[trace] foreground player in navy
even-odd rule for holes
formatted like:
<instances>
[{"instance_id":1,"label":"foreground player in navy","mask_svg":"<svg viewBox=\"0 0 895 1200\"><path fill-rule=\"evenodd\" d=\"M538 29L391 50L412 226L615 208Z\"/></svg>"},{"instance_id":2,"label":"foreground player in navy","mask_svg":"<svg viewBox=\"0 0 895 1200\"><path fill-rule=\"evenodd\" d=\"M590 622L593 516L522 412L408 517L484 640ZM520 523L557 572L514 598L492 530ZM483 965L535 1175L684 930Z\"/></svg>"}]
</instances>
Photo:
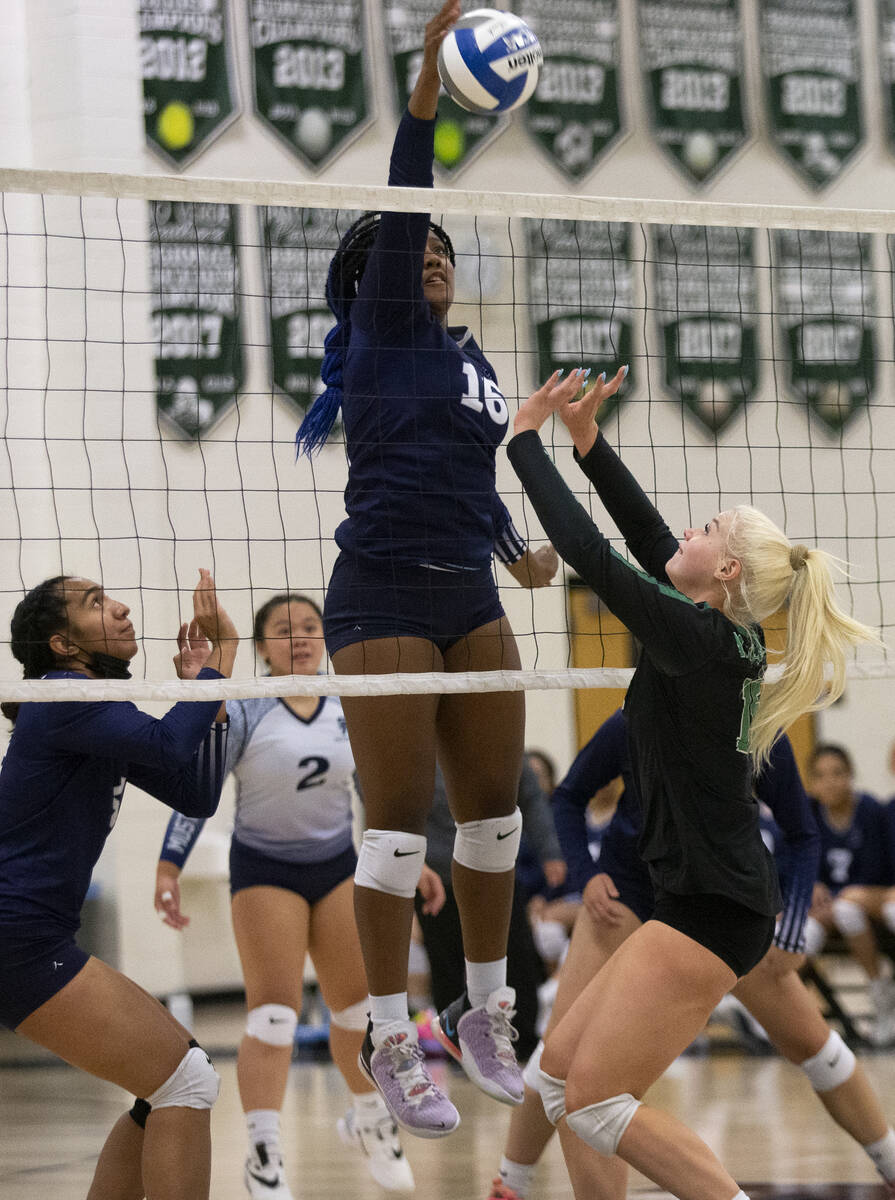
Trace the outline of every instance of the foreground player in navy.
<instances>
[{"instance_id":1,"label":"foreground player in navy","mask_svg":"<svg viewBox=\"0 0 895 1200\"><path fill-rule=\"evenodd\" d=\"M116 1125L103 1150L88 1200L111 1196L145 1196L149 1200L200 1200L210 1193L210 1113L220 1082L207 1056L159 1002L126 977L79 949L74 939L91 873L116 820L127 780L178 810L206 816L214 812L220 798L226 742L226 711L218 701L180 702L161 720L148 716L126 701L5 704L3 710L16 724L0 773L0 1022L73 1064L142 1098ZM29 679L125 678L138 647L128 608L87 579L60 576L36 586L17 606L11 624L11 647ZM180 629L175 663L179 677L214 679L231 674L237 643L235 628L217 603L212 576L204 570L194 594L194 620Z\"/></svg>"},{"instance_id":2,"label":"foreground player in navy","mask_svg":"<svg viewBox=\"0 0 895 1200\"><path fill-rule=\"evenodd\" d=\"M495 488L495 452L507 429L508 409L492 368L467 329L446 325L454 290L454 253L447 235L424 214L367 214L346 233L330 267L326 296L339 322L328 336L323 376L329 385L299 429L298 446L310 450L325 437L341 404L348 456L347 517L335 534L341 552L330 580L324 609L326 646L339 674L518 669L519 655L493 576L492 555L496 552L525 587L547 585L558 567L552 546L531 553L515 531ZM521 821L516 802L523 747L524 699L521 692L350 698L342 699L368 820L356 872L355 908L370 993L371 1027L362 1052L363 1068L382 1091L397 1122L421 1136L440 1137L456 1128L460 1115L430 1079L409 1017L406 990L413 898L425 856L425 822L433 797L436 747L457 829L451 878L463 929L467 990L441 1024L469 1076L487 1093L506 1103L521 1103L523 1088L512 1045L513 991L506 987L506 947ZM438 93L437 54L441 42L460 14L459 0L448 0L426 28L421 71L395 138L388 183L431 187Z\"/></svg>"},{"instance_id":3,"label":"foreground player in navy","mask_svg":"<svg viewBox=\"0 0 895 1200\"><path fill-rule=\"evenodd\" d=\"M285 1174L280 1136L280 1111L285 1095L301 1003L305 956L310 955L330 1017L329 1043L332 1056L352 1094L352 1107L338 1123L342 1138L361 1152L372 1175L387 1190L413 1190L413 1174L381 1095L360 1071L357 1061L367 1023L367 989L353 910L353 875L357 861L352 839L353 759L338 697L299 696L230 701L226 771L234 774L237 786L235 825L230 852L231 914L244 977L248 1015L237 1058L237 1078L250 1141L244 1179L252 1199L293 1200ZM274 676L318 674L324 654L322 615L313 601L299 594L278 594L257 609L254 622L255 650ZM175 813L166 830L156 877L155 908L172 928L182 929L190 919L181 912L179 876L205 822ZM440 881L429 871L430 880L444 899Z\"/></svg>"},{"instance_id":4,"label":"foreground player in navy","mask_svg":"<svg viewBox=\"0 0 895 1200\"><path fill-rule=\"evenodd\" d=\"M538 1077L546 1114L606 1156L616 1154L681 1200L743 1200L743 1194L705 1143L677 1120L643 1104L640 1097L700 1032L720 999L764 957L772 941L781 899L774 863L760 836L758 805L751 793L753 763L763 766L780 731L814 703L830 703L843 691L846 645L876 636L837 607L827 557L820 551L792 545L763 514L744 506L720 514L679 542L594 424L597 406L618 389L626 373L623 367L609 384L601 381L576 404L585 373L576 370L561 384L558 372L520 407L508 453L546 531L559 551L641 643L642 651L625 703L634 782L644 815L641 852L649 867L655 898L654 915L619 947L547 1038ZM573 437L577 458L646 574L637 570L616 552L571 493L542 447L536 431L557 410ZM786 660L779 683L762 686L766 658L759 623L789 601ZM824 668L833 665L831 688L823 695Z\"/></svg>"},{"instance_id":5,"label":"foreground player in navy","mask_svg":"<svg viewBox=\"0 0 895 1200\"><path fill-rule=\"evenodd\" d=\"M779 1051L805 1073L831 1117L864 1149L890 1188L895 1190L895 1137L862 1066L837 1033L831 1031L797 972L803 961L803 928L817 870L819 837L788 738L784 735L773 747L768 765L755 779L755 796L768 807L774 820L763 823L766 838L771 835L785 902L773 943L763 960L736 986L733 994L756 1016ZM554 795L554 815L563 850L584 899L569 951L561 969L559 989L545 1036L549 1036L580 993L627 937L653 916L652 880L637 848L641 822L629 761L625 720L621 710L604 723L579 754ZM526 1200L535 1167L554 1131L537 1093L537 1051L524 1071L527 1086L524 1104L513 1112L505 1152L490 1200ZM566 1131L563 1146L576 1197L625 1200L628 1168L619 1157L606 1158ZM586 809L592 794L620 775L626 786L602 843L599 862L593 862L587 849Z\"/></svg>"}]
</instances>

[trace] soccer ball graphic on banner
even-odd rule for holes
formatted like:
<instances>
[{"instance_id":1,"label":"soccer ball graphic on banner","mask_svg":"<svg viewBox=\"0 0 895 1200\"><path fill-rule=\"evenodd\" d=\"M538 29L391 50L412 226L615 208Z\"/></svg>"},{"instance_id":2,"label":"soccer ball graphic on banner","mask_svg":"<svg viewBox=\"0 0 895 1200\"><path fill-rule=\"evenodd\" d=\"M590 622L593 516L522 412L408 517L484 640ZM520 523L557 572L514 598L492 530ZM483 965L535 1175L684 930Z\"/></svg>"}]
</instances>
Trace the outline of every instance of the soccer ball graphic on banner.
<instances>
[{"instance_id":1,"label":"soccer ball graphic on banner","mask_svg":"<svg viewBox=\"0 0 895 1200\"><path fill-rule=\"evenodd\" d=\"M514 15L491 9L477 9L461 18L442 42L438 56L438 71L444 87L455 102L468 111L480 114L495 114L507 112L525 103L536 88L543 55L538 39L526 23Z\"/></svg>"}]
</instances>

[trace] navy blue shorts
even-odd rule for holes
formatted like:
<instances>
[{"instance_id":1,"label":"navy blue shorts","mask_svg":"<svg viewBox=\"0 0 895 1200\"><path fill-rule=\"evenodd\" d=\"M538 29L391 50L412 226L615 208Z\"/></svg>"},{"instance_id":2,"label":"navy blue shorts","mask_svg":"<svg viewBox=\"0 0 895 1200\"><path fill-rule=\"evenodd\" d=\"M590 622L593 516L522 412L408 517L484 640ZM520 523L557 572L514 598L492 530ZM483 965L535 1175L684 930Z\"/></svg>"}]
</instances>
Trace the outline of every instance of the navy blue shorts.
<instances>
[{"instance_id":1,"label":"navy blue shorts","mask_svg":"<svg viewBox=\"0 0 895 1200\"><path fill-rule=\"evenodd\" d=\"M657 897L654 918L676 929L705 947L725 962L741 979L765 956L773 940L776 921L775 917L761 914L723 895L715 894L681 895L666 892Z\"/></svg>"},{"instance_id":2,"label":"navy blue shorts","mask_svg":"<svg viewBox=\"0 0 895 1200\"><path fill-rule=\"evenodd\" d=\"M397 564L372 565L342 553L337 560L327 589L324 607L324 631L326 648L330 656L343 647L361 641L400 636L423 638L435 644L442 653L471 632L502 617L504 613L491 567L470 571L443 571L420 566Z\"/></svg>"},{"instance_id":3,"label":"navy blue shorts","mask_svg":"<svg viewBox=\"0 0 895 1200\"><path fill-rule=\"evenodd\" d=\"M641 858L637 849L637 839L619 838L617 842L610 835L603 838L596 866L599 873L605 873L610 876L619 894L619 901L632 910L642 923L651 918L655 907L655 899L652 882L648 868Z\"/></svg>"},{"instance_id":4,"label":"navy blue shorts","mask_svg":"<svg viewBox=\"0 0 895 1200\"><path fill-rule=\"evenodd\" d=\"M296 893L313 906L347 879L353 876L358 861L353 845L331 859L320 862L298 863L276 859L240 843L235 837L231 840L230 855L230 890L232 895L244 889L256 886L278 887Z\"/></svg>"},{"instance_id":5,"label":"navy blue shorts","mask_svg":"<svg viewBox=\"0 0 895 1200\"><path fill-rule=\"evenodd\" d=\"M71 935L24 933L11 926L0 926L0 1023L10 1029L14 1029L23 1021L70 982L91 957L77 945Z\"/></svg>"}]
</instances>

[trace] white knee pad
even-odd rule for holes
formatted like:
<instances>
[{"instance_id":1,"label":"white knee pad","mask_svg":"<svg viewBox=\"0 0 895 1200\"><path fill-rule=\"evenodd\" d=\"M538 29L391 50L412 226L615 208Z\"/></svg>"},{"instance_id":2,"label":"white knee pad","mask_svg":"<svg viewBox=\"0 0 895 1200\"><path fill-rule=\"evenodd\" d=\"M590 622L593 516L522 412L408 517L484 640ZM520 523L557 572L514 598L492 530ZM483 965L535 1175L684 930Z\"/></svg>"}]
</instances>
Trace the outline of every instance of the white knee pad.
<instances>
[{"instance_id":1,"label":"white knee pad","mask_svg":"<svg viewBox=\"0 0 895 1200\"><path fill-rule=\"evenodd\" d=\"M536 1076L536 1089L540 1095L546 1116L552 1125L556 1126L565 1114L565 1081L548 1075L539 1065Z\"/></svg>"},{"instance_id":2,"label":"white knee pad","mask_svg":"<svg viewBox=\"0 0 895 1200\"><path fill-rule=\"evenodd\" d=\"M804 938L804 950L809 957L820 953L827 940L827 929L815 918L809 915L805 921L803 934Z\"/></svg>"},{"instance_id":3,"label":"white knee pad","mask_svg":"<svg viewBox=\"0 0 895 1200\"><path fill-rule=\"evenodd\" d=\"M354 878L356 885L389 894L412 899L415 893L425 859L426 838L420 835L396 831L367 829L364 833Z\"/></svg>"},{"instance_id":4,"label":"white knee pad","mask_svg":"<svg viewBox=\"0 0 895 1200\"><path fill-rule=\"evenodd\" d=\"M276 1004L265 1004L248 1011L245 1031L247 1035L267 1044L275 1046L292 1046L299 1016L292 1007Z\"/></svg>"},{"instance_id":5,"label":"white knee pad","mask_svg":"<svg viewBox=\"0 0 895 1200\"><path fill-rule=\"evenodd\" d=\"M544 1047L544 1041L540 1040L528 1060L522 1072L523 1081L528 1088L535 1091L539 1091L539 1076L540 1062Z\"/></svg>"},{"instance_id":6,"label":"white knee pad","mask_svg":"<svg viewBox=\"0 0 895 1200\"><path fill-rule=\"evenodd\" d=\"M832 904L833 919L837 929L846 937L859 935L867 930L869 926L868 918L863 908L854 901L848 899L836 898Z\"/></svg>"},{"instance_id":7,"label":"white knee pad","mask_svg":"<svg viewBox=\"0 0 895 1200\"><path fill-rule=\"evenodd\" d=\"M895 900L888 900L881 907L881 915L883 922L888 930L895 933Z\"/></svg>"},{"instance_id":8,"label":"white knee pad","mask_svg":"<svg viewBox=\"0 0 895 1200\"><path fill-rule=\"evenodd\" d=\"M366 1031L370 1006L369 997L365 996L362 1000L339 1011L330 1011L330 1024L339 1028L350 1031Z\"/></svg>"},{"instance_id":9,"label":"white knee pad","mask_svg":"<svg viewBox=\"0 0 895 1200\"><path fill-rule=\"evenodd\" d=\"M823 1093L832 1090L848 1080L854 1072L856 1061L855 1056L837 1032L833 1031L819 1052L815 1055L799 1064L817 1093Z\"/></svg>"},{"instance_id":10,"label":"white knee pad","mask_svg":"<svg viewBox=\"0 0 895 1200\"><path fill-rule=\"evenodd\" d=\"M587 1144L604 1155L611 1156L615 1154L620 1140L641 1103L630 1094L625 1093L582 1108L567 1115L567 1125Z\"/></svg>"},{"instance_id":11,"label":"white knee pad","mask_svg":"<svg viewBox=\"0 0 895 1200\"><path fill-rule=\"evenodd\" d=\"M511 814L500 818L491 818L457 824L453 853L453 857L459 864L472 870L490 873L502 873L513 869L518 853L522 830L522 816L518 806Z\"/></svg>"},{"instance_id":12,"label":"white knee pad","mask_svg":"<svg viewBox=\"0 0 895 1200\"><path fill-rule=\"evenodd\" d=\"M220 1087L220 1078L212 1065L209 1057L201 1047L195 1046L188 1051L173 1074L154 1092L145 1099L153 1110L170 1107L183 1107L195 1109L211 1109L217 1099Z\"/></svg>"}]
</instances>

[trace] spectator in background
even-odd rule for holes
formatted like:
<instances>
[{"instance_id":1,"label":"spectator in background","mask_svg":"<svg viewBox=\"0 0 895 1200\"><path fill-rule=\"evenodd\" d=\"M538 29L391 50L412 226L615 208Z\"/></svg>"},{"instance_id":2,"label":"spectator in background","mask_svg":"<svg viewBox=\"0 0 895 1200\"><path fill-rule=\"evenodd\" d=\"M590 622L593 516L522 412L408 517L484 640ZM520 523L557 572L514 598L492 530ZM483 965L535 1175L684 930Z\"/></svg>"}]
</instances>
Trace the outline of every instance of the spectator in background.
<instances>
[{"instance_id":1,"label":"spectator in background","mask_svg":"<svg viewBox=\"0 0 895 1200\"><path fill-rule=\"evenodd\" d=\"M464 986L465 964L459 912L452 886L451 865L456 825L450 813L444 780L439 768L436 772L434 800L426 825L426 864L440 876L445 887L446 901L437 915L427 913L422 904L415 905L430 965L434 1008L441 1013ZM543 964L535 946L525 907L526 896L517 882L514 892L507 951L507 984L516 990L516 1015L514 1023L518 1032L517 1055L525 1060L537 1044L538 988L545 976ZM566 874L549 807L532 769L524 763L519 787L518 802L526 835L557 884Z\"/></svg>"},{"instance_id":2,"label":"spectator in background","mask_svg":"<svg viewBox=\"0 0 895 1200\"><path fill-rule=\"evenodd\" d=\"M886 1045L895 1040L895 985L885 972L872 922L884 920L884 905L894 898L892 864L888 848L890 819L884 807L871 795L855 790L852 758L842 746L823 742L816 747L810 759L809 786L814 802L814 812L821 835L821 857L819 874L806 927L806 951L810 954L819 953L830 931L835 928L844 938L852 955L866 973L875 1016L870 1038L878 1045Z\"/></svg>"}]
</instances>

